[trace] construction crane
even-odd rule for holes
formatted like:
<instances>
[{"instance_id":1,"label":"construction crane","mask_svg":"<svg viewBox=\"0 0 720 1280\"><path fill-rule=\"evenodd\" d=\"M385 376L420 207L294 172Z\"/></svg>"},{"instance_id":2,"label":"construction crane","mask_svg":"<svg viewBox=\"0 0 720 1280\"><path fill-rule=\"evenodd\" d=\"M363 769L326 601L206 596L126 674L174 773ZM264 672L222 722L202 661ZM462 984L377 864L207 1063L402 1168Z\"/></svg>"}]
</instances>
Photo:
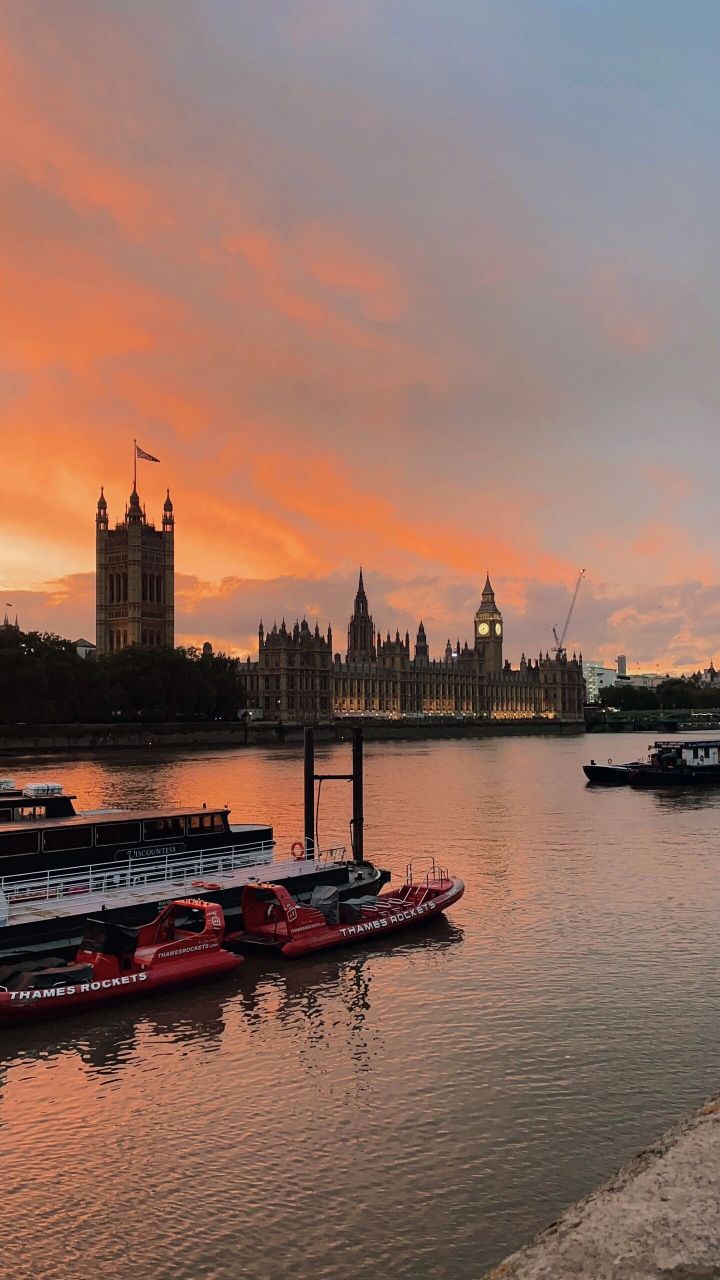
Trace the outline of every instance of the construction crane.
<instances>
[{"instance_id":1,"label":"construction crane","mask_svg":"<svg viewBox=\"0 0 720 1280\"><path fill-rule=\"evenodd\" d=\"M556 627L553 627L553 633L555 644L553 648L553 652L557 658L565 655L564 643L579 591L582 581L585 575L585 570L581 569L578 576L563 629L559 638Z\"/></svg>"}]
</instances>

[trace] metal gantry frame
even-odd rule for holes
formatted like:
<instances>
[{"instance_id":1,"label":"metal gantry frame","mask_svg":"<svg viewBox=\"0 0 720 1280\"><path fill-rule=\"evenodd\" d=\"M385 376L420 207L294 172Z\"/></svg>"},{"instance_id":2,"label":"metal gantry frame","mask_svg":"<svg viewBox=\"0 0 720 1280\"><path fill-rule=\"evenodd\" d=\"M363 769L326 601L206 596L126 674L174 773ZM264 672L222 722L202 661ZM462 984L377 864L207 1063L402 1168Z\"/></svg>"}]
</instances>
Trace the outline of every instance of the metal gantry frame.
<instances>
[{"instance_id":1,"label":"metal gantry frame","mask_svg":"<svg viewBox=\"0 0 720 1280\"><path fill-rule=\"evenodd\" d=\"M353 813L351 823L351 841L354 862L364 861L364 790L363 767L363 727L354 727L352 733L352 773L325 774L315 773L314 731L313 727L305 727L304 732L304 838L306 857L313 858L319 845L318 822L321 787L324 781L350 781L353 788ZM315 787L317 782L317 802Z\"/></svg>"}]
</instances>

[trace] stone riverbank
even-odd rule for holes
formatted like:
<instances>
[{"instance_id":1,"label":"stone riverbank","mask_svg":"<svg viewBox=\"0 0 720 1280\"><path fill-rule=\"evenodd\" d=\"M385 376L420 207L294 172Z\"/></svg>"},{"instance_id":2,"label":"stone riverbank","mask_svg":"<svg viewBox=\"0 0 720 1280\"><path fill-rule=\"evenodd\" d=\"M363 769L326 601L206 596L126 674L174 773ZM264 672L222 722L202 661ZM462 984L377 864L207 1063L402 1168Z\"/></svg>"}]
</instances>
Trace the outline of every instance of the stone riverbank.
<instances>
[{"instance_id":1,"label":"stone riverbank","mask_svg":"<svg viewBox=\"0 0 720 1280\"><path fill-rule=\"evenodd\" d=\"M720 1093L692 1115L665 1133L658 1141L628 1162L614 1177L583 1200L569 1207L558 1220L486 1275L484 1280L718 1280L720 1276Z\"/></svg>"}]
</instances>

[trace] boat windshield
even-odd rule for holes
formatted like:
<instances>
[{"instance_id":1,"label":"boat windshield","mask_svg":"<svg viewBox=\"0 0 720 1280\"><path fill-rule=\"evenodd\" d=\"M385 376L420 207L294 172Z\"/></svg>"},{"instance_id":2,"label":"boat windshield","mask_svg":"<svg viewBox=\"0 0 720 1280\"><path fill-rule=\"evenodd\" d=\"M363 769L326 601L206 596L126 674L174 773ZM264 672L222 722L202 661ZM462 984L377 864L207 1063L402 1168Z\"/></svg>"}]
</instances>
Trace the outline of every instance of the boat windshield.
<instances>
[{"instance_id":1,"label":"boat windshield","mask_svg":"<svg viewBox=\"0 0 720 1280\"><path fill-rule=\"evenodd\" d=\"M81 945L81 950L91 952L97 952L118 957L128 955L134 952L137 942L139 930L135 927L127 926L115 921L98 918L87 918L83 938Z\"/></svg>"}]
</instances>

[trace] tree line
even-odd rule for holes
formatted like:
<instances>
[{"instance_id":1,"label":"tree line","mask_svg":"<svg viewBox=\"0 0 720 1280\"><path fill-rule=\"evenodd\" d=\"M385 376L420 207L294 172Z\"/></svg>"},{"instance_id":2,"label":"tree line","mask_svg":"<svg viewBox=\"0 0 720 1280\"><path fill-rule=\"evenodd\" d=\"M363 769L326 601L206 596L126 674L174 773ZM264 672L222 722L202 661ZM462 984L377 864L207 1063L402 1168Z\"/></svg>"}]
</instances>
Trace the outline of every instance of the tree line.
<instances>
[{"instance_id":1,"label":"tree line","mask_svg":"<svg viewBox=\"0 0 720 1280\"><path fill-rule=\"evenodd\" d=\"M600 691L600 700L602 705L619 710L712 710L720 708L720 689L702 685L693 677L686 679L666 679L654 689L633 686L628 684L610 686Z\"/></svg>"},{"instance_id":2,"label":"tree line","mask_svg":"<svg viewBox=\"0 0 720 1280\"><path fill-rule=\"evenodd\" d=\"M73 643L50 633L21 632L11 628L0 628L0 722L4 724L147 722L186 720L236 720L247 703L239 659L200 652L193 648L153 648L129 647L97 659L80 659Z\"/></svg>"}]
</instances>

